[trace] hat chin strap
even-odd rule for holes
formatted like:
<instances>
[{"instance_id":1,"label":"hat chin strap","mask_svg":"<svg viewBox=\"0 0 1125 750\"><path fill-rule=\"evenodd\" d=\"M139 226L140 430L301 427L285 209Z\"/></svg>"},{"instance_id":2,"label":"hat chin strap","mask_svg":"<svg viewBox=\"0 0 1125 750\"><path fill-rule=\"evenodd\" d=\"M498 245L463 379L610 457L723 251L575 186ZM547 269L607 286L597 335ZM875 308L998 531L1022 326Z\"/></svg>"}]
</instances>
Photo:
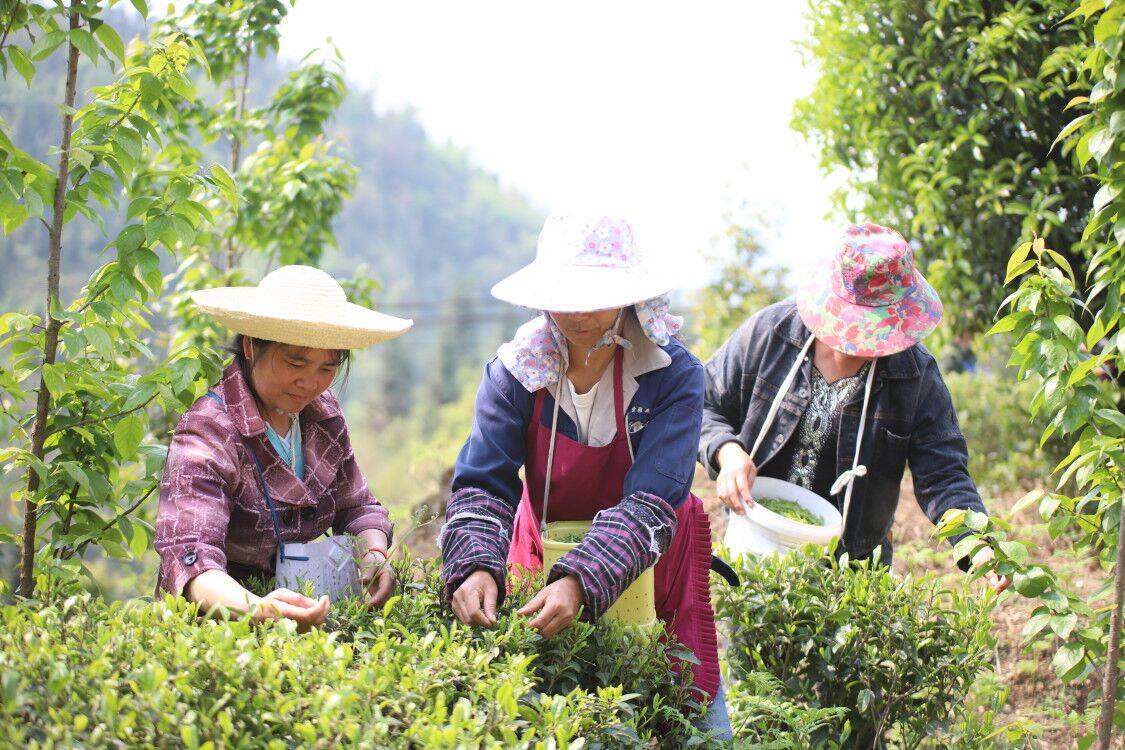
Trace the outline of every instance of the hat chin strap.
<instances>
[{"instance_id":1,"label":"hat chin strap","mask_svg":"<svg viewBox=\"0 0 1125 750\"><path fill-rule=\"evenodd\" d=\"M589 357L596 351L602 348L616 344L627 350L632 347L632 343L620 335L620 330L626 308L622 307L619 311L613 323L596 343L587 350L585 356L585 363L589 364Z\"/></svg>"}]
</instances>

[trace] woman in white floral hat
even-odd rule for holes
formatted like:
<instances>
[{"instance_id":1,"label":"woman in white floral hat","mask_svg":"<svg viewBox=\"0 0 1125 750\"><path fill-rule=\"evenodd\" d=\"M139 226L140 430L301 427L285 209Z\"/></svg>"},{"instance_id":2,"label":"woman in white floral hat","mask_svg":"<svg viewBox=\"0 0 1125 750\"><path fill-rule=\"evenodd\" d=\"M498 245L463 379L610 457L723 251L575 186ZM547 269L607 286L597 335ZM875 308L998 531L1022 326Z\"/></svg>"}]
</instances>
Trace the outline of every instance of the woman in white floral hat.
<instances>
[{"instance_id":1,"label":"woman in white floral hat","mask_svg":"<svg viewBox=\"0 0 1125 750\"><path fill-rule=\"evenodd\" d=\"M507 563L537 570L543 566L542 530L549 521L592 520L590 531L547 572L547 583L521 611L546 638L568 627L580 613L586 619L598 619L642 572L654 566L656 614L698 660L691 673L696 687L714 703L704 724L724 736L730 733L719 681L716 633L709 591L710 527L701 503L690 491L702 415L704 378L700 362L674 337L682 320L667 313L667 293L675 284L675 275L643 255L626 220L611 217L552 215L540 234L536 259L492 288L497 298L544 313L520 328L486 367L477 397L472 431L459 455L442 540L446 594L456 615L465 623L491 627L505 590Z\"/></svg>"}]
</instances>

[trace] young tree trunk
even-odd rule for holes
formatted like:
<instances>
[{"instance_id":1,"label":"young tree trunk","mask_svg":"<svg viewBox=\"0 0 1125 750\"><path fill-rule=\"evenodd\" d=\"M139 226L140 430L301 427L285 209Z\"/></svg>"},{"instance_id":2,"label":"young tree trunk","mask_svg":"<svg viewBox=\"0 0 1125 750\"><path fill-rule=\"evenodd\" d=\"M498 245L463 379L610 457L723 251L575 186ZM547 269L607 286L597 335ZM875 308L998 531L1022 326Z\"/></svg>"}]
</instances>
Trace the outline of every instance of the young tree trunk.
<instances>
[{"instance_id":1,"label":"young tree trunk","mask_svg":"<svg viewBox=\"0 0 1125 750\"><path fill-rule=\"evenodd\" d=\"M247 43L242 79L238 94L237 119L240 123L244 116L246 105L251 61L253 49L252 44ZM240 164L242 139L237 137L232 137L229 172L233 175L237 174ZM236 263L236 255L233 237L227 237L227 270L233 269Z\"/></svg>"},{"instance_id":2,"label":"young tree trunk","mask_svg":"<svg viewBox=\"0 0 1125 750\"><path fill-rule=\"evenodd\" d=\"M1121 640L1123 605L1125 597L1125 516L1118 530L1113 608L1110 624L1110 637L1103 680L1103 691L1100 714L1097 724L1098 746L1100 750L1109 750L1114 726L1114 714L1117 689L1120 678Z\"/></svg>"},{"instance_id":3,"label":"young tree trunk","mask_svg":"<svg viewBox=\"0 0 1125 750\"><path fill-rule=\"evenodd\" d=\"M43 354L43 366L53 364L56 360L61 323L51 315L52 302L58 302L60 295L60 261L69 167L69 152L73 127L73 110L75 101L79 50L73 43L69 43L62 133L59 162L54 193L51 222L48 228L48 257L46 325ZM24 518L21 553L19 594L30 599L34 592L34 559L35 555L38 505L35 498L40 485L40 475L29 467L24 502ZM50 395L41 372L32 437L31 453L39 460L43 460L50 400ZM71 0L69 24L70 31L79 28L80 16L77 9L78 0Z\"/></svg>"}]
</instances>

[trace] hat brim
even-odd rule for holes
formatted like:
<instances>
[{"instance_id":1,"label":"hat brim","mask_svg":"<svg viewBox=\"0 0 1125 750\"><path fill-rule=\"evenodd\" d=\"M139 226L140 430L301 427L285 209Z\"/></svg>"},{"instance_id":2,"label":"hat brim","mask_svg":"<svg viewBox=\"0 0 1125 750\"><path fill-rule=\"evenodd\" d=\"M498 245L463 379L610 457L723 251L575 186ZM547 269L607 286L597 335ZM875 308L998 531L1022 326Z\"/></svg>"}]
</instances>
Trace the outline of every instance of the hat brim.
<instances>
[{"instance_id":1,"label":"hat brim","mask_svg":"<svg viewBox=\"0 0 1125 750\"><path fill-rule=\"evenodd\" d=\"M587 312L624 307L658 297L669 292L677 285L674 275L671 271L653 267L612 268L597 266L558 265L533 262L494 285L491 290L492 296L509 303L538 310L565 313Z\"/></svg>"},{"instance_id":2,"label":"hat brim","mask_svg":"<svg viewBox=\"0 0 1125 750\"><path fill-rule=\"evenodd\" d=\"M198 308L212 317L215 321L239 334L296 346L324 349L358 349L398 337L411 328L414 321L385 314L345 301L285 310L278 301L269 299L256 287L219 287L192 292L191 298Z\"/></svg>"},{"instance_id":3,"label":"hat brim","mask_svg":"<svg viewBox=\"0 0 1125 750\"><path fill-rule=\"evenodd\" d=\"M833 270L830 262L819 267L810 280L800 287L796 295L797 308L802 320L815 337L833 349L855 356L877 358L891 355L914 346L937 327L942 317L943 307L938 294L919 272L915 271L916 282L901 299L887 306L870 306L857 304L837 295L833 289L831 281Z\"/></svg>"}]
</instances>

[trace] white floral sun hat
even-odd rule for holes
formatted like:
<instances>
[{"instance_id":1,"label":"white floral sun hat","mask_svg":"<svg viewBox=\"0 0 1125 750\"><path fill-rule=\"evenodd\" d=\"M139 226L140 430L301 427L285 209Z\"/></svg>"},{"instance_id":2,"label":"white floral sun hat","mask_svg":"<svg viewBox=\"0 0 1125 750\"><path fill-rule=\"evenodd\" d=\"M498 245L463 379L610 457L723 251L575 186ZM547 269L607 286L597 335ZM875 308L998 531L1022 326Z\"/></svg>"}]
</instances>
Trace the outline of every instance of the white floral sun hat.
<instances>
[{"instance_id":1,"label":"white floral sun hat","mask_svg":"<svg viewBox=\"0 0 1125 750\"><path fill-rule=\"evenodd\" d=\"M239 334L296 346L326 349L356 349L394 338L406 332L414 321L385 314L348 302L343 288L332 276L316 268L300 265L282 266L266 275L257 286L216 287L193 292L190 297L200 310L210 315L219 323Z\"/></svg>"},{"instance_id":2,"label":"white floral sun hat","mask_svg":"<svg viewBox=\"0 0 1125 750\"><path fill-rule=\"evenodd\" d=\"M626 306L661 296L676 286L676 270L662 266L645 254L635 241L632 228L626 220L612 217L563 214L553 214L547 218L538 240L536 259L493 286L491 293L498 299L524 307L560 313L588 312Z\"/></svg>"}]
</instances>

